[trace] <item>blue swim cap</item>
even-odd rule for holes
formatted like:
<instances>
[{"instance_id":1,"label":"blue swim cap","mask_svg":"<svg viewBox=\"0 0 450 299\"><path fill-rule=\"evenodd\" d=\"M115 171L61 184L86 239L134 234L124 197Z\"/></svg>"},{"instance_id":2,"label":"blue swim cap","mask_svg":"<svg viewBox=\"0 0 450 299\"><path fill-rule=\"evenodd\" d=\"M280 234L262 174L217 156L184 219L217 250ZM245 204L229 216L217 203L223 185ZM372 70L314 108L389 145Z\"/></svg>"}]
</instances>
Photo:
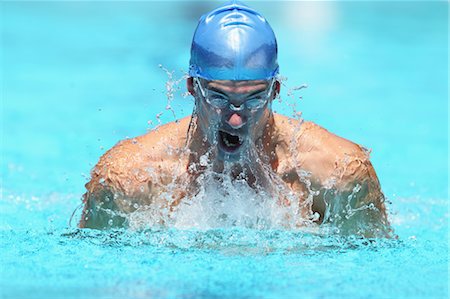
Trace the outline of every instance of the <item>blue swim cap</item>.
<instances>
[{"instance_id":1,"label":"blue swim cap","mask_svg":"<svg viewBox=\"0 0 450 299\"><path fill-rule=\"evenodd\" d=\"M277 42L273 31L266 19L253 9L237 1L231 1L201 17L193 37L189 73L190 77L199 77L209 80L253 80L270 79L277 75L279 68L277 60Z\"/></svg>"}]
</instances>

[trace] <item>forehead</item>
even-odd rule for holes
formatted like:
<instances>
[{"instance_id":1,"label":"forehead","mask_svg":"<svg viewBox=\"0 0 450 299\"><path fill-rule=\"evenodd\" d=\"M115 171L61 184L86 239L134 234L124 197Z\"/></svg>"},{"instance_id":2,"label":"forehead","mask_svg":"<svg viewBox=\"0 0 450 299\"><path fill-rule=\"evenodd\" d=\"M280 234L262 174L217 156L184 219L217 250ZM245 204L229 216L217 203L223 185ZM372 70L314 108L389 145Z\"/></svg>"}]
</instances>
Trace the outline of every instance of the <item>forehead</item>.
<instances>
[{"instance_id":1,"label":"forehead","mask_svg":"<svg viewBox=\"0 0 450 299\"><path fill-rule=\"evenodd\" d=\"M267 89L269 82L265 80L247 80L243 81L225 80L216 80L212 81L207 81L207 88L219 90L226 93L251 93Z\"/></svg>"}]
</instances>

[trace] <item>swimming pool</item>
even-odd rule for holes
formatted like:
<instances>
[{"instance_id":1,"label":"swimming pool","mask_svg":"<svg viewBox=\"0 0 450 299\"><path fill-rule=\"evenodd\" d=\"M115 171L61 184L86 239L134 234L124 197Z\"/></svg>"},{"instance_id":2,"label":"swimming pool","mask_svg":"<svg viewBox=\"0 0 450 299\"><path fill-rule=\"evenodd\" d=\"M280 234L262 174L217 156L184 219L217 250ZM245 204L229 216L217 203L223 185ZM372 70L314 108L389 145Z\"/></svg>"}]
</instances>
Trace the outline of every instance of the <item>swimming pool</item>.
<instances>
[{"instance_id":1,"label":"swimming pool","mask_svg":"<svg viewBox=\"0 0 450 299\"><path fill-rule=\"evenodd\" d=\"M270 230L260 231L238 227L206 230L157 229L143 232L78 230L67 223L80 201L90 170L103 152L121 139L142 134L158 123L157 114L161 112L160 122L173 121L173 114L165 109L167 103L165 85L168 79L160 64L180 78L187 67L191 37L198 17L212 7L210 2L2 2L2 119L0 229L1 246L0 295L6 298L120 298L256 297L269 298L362 298L448 298L448 32L448 2L251 2L270 22L278 36L281 72L287 78L285 90L301 84L309 85L293 96L305 119L314 121L333 132L373 149L372 160L390 204L390 220L400 240L370 241L319 236L295 231ZM188 115L192 109L192 100L181 96L181 89L172 104L178 117ZM291 115L293 99L284 94L283 100L273 109Z\"/></svg>"}]
</instances>

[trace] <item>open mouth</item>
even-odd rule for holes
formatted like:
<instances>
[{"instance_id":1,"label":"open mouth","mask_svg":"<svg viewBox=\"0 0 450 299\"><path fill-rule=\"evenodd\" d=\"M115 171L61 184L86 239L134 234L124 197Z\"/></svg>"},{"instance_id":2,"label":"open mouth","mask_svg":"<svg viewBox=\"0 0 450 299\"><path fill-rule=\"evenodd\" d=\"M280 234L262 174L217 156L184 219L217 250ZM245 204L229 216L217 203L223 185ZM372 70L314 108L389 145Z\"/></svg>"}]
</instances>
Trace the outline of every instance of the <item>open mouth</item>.
<instances>
[{"instance_id":1,"label":"open mouth","mask_svg":"<svg viewBox=\"0 0 450 299\"><path fill-rule=\"evenodd\" d=\"M239 136L228 133L223 131L219 131L219 142L222 148L229 152L233 152L237 150L241 147L242 143L242 139Z\"/></svg>"}]
</instances>

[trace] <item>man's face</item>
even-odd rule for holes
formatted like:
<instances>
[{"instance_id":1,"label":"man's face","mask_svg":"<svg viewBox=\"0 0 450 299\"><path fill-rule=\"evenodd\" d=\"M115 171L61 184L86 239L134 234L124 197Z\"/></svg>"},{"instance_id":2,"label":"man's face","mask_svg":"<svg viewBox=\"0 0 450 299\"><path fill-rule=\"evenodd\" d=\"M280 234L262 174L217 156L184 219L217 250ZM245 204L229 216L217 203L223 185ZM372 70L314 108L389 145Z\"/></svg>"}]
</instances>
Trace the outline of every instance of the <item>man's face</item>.
<instances>
[{"instance_id":1,"label":"man's face","mask_svg":"<svg viewBox=\"0 0 450 299\"><path fill-rule=\"evenodd\" d=\"M241 159L248 155L258 139L262 137L264 129L268 122L271 112L271 102L279 85L274 80L236 81L227 80L209 81L203 79L195 78L191 82L196 100L198 119L199 126L203 132L206 139L210 145L216 147L219 159L231 161L236 161Z\"/></svg>"}]
</instances>

